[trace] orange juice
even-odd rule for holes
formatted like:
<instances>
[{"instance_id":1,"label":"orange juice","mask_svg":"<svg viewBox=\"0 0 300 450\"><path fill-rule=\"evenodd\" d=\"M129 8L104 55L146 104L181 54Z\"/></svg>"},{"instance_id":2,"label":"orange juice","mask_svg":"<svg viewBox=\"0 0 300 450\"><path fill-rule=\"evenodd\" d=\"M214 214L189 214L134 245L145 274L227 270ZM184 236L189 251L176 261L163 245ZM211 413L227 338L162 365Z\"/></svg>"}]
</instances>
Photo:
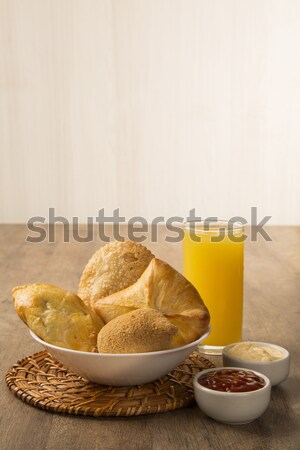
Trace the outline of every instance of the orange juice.
<instances>
[{"instance_id":1,"label":"orange juice","mask_svg":"<svg viewBox=\"0 0 300 450\"><path fill-rule=\"evenodd\" d=\"M183 245L184 275L197 289L210 312L212 332L203 344L210 346L222 346L242 340L243 290L243 275L244 241L234 242L229 238L232 236L241 238L243 231L242 227L229 232L225 231L220 242L213 242L212 237L219 235L219 228L215 226L206 231L203 226L196 226L193 231L186 227ZM194 242L193 234L197 239L201 238L201 242Z\"/></svg>"}]
</instances>

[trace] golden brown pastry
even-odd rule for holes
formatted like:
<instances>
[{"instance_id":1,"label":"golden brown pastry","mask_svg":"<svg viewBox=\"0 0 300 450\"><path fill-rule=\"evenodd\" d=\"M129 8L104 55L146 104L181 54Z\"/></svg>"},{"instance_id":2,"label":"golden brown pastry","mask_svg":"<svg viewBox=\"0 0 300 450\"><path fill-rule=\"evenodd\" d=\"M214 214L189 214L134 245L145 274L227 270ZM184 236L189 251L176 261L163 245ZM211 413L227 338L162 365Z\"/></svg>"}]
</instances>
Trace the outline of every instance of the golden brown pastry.
<instances>
[{"instance_id":1,"label":"golden brown pastry","mask_svg":"<svg viewBox=\"0 0 300 450\"><path fill-rule=\"evenodd\" d=\"M91 306L94 310L106 323L124 313L141 308L151 308L156 309L162 313L168 320L178 328L178 332L173 339L173 347L184 345L197 339L207 330L210 318L209 313L196 289L189 281L173 268L166 263L154 257L147 268L139 279L134 284L123 290L106 297L97 299L93 298Z\"/></svg>"},{"instance_id":2,"label":"golden brown pastry","mask_svg":"<svg viewBox=\"0 0 300 450\"><path fill-rule=\"evenodd\" d=\"M152 253L145 247L141 244L129 241L121 242L116 241L106 245L96 252L88 262L82 274L79 286L78 294L88 306L96 298L98 299L110 295L131 285L138 280L150 262L153 257Z\"/></svg>"},{"instance_id":3,"label":"golden brown pastry","mask_svg":"<svg viewBox=\"0 0 300 450\"><path fill-rule=\"evenodd\" d=\"M104 326L100 331L98 335L98 349L99 353L140 353L164 350L172 347L172 339L177 331L177 327L173 325L160 313L156 310L149 308L144 309L139 309L117 317Z\"/></svg>"},{"instance_id":4,"label":"golden brown pastry","mask_svg":"<svg viewBox=\"0 0 300 450\"><path fill-rule=\"evenodd\" d=\"M71 349L91 352L97 350L97 336L104 323L97 315L90 311L78 296L56 286L45 284L27 284L27 285L16 287L12 291L15 308L19 316L34 333L46 342L57 346Z\"/></svg>"}]
</instances>

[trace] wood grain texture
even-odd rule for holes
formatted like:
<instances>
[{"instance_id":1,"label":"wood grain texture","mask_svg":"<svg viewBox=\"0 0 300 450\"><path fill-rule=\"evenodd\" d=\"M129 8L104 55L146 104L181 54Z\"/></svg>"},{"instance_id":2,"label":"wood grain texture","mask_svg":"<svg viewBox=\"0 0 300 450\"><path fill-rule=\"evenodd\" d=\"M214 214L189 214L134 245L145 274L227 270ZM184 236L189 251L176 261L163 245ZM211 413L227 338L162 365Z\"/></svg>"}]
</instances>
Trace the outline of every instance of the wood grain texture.
<instances>
[{"instance_id":1,"label":"wood grain texture","mask_svg":"<svg viewBox=\"0 0 300 450\"><path fill-rule=\"evenodd\" d=\"M56 242L52 244L47 243L33 244L25 243L27 232L26 227L21 225L0 225L0 255L1 321L0 333L1 381L0 398L2 415L0 433L3 447L7 450L48 449L54 450L101 449L141 449L150 450L213 449L266 450L299 449L300 410L299 393L300 370L299 351L300 257L300 227L274 227L269 229L273 242L260 241L246 244L245 272L244 339L254 339L281 344L290 350L292 360L290 376L283 384L272 389L272 401L266 413L258 420L248 425L234 427L219 424L208 418L195 406L157 416L148 417L99 419L61 416L38 410L23 403L12 395L5 385L4 376L6 372L16 360L41 349L30 337L28 331L15 314L11 300L11 288L22 283L39 281L53 283L74 291L77 287L82 269L91 255L101 244L98 240L85 244L72 241L66 245L61 242L62 231L58 226ZM181 265L181 244L164 243L165 229L161 227L158 244L147 243L150 249L159 256L180 269Z\"/></svg>"},{"instance_id":2,"label":"wood grain texture","mask_svg":"<svg viewBox=\"0 0 300 450\"><path fill-rule=\"evenodd\" d=\"M0 222L25 222L34 215L47 216L48 208L54 206L59 214L69 217L79 216L83 222L104 206L109 213L119 206L126 218L139 214L151 219L155 216L185 215L195 206L202 217L213 215L228 218L235 214L249 218L250 206L259 206L261 215L273 215L273 224L300 224L300 154L299 150L300 94L300 2L296 0L80 0L0 0Z\"/></svg>"}]
</instances>

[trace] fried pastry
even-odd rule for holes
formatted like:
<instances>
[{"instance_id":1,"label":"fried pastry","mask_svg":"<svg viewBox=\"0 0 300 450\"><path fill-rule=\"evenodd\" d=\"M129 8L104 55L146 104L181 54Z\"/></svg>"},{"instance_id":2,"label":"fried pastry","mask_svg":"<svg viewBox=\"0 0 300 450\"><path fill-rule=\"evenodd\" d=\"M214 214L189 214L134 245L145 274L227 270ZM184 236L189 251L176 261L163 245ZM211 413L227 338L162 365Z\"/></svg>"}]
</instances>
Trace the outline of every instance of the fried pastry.
<instances>
[{"instance_id":1,"label":"fried pastry","mask_svg":"<svg viewBox=\"0 0 300 450\"><path fill-rule=\"evenodd\" d=\"M199 338L208 328L210 316L208 311L195 287L182 275L166 263L156 258L153 258L147 268L139 279L129 287L104 298L93 298L91 305L95 312L107 323L122 314L141 308L152 308L157 310L161 313L173 324L179 329L172 341L172 346L175 347L187 344Z\"/></svg>"},{"instance_id":2,"label":"fried pastry","mask_svg":"<svg viewBox=\"0 0 300 450\"><path fill-rule=\"evenodd\" d=\"M156 309L146 308L136 310L119 316L112 320L101 329L98 335L98 351L101 353L140 353L164 350L168 349L172 347L172 339L177 331L177 327L172 324L160 313Z\"/></svg>"},{"instance_id":3,"label":"fried pastry","mask_svg":"<svg viewBox=\"0 0 300 450\"><path fill-rule=\"evenodd\" d=\"M12 291L15 308L19 316L34 333L46 342L60 347L91 352L97 350L97 335L104 324L101 318L88 309L81 299L77 296L65 290L55 286L46 284L27 284L27 285L16 287Z\"/></svg>"},{"instance_id":4,"label":"fried pastry","mask_svg":"<svg viewBox=\"0 0 300 450\"><path fill-rule=\"evenodd\" d=\"M88 306L96 298L98 299L112 294L126 288L136 282L149 264L154 255L143 245L130 241L120 242L116 241L106 245L96 252L88 262L82 274L79 286L78 294Z\"/></svg>"}]
</instances>

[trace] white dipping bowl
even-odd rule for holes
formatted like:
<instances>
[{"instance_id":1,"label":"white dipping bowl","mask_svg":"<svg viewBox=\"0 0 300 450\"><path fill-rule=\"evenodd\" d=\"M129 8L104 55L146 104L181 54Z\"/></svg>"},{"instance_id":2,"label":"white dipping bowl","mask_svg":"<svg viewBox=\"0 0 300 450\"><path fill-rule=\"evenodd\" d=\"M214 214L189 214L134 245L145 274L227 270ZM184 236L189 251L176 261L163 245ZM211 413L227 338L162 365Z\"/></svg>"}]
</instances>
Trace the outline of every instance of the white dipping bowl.
<instances>
[{"instance_id":1,"label":"white dipping bowl","mask_svg":"<svg viewBox=\"0 0 300 450\"><path fill-rule=\"evenodd\" d=\"M248 392L226 392L209 389L199 384L198 379L206 373L218 370L229 369L239 369L244 370L244 368L230 367L221 367L219 368L209 369L202 371L194 377L193 381L195 398L200 409L208 416L219 422L234 425L245 424L251 422L262 415L266 410L270 402L271 386L269 379L264 375L258 372L252 371L257 375L264 379L266 384L261 388L257 390Z\"/></svg>"},{"instance_id":2,"label":"white dipping bowl","mask_svg":"<svg viewBox=\"0 0 300 450\"><path fill-rule=\"evenodd\" d=\"M123 354L117 354L97 353L78 351L59 347L45 342L30 331L32 338L44 346L45 349L57 360L86 379L96 383L117 386L127 386L144 384L155 380L167 374L174 369L187 358L210 333L210 329L197 340L182 347L161 351L141 353Z\"/></svg>"},{"instance_id":3,"label":"white dipping bowl","mask_svg":"<svg viewBox=\"0 0 300 450\"><path fill-rule=\"evenodd\" d=\"M228 354L228 350L236 344L232 344L227 346L223 349L223 365L226 366L243 367L255 371L257 371L267 376L270 380L272 386L277 385L282 382L286 379L289 373L290 365L290 355L288 351L284 348L277 345L263 342L251 341L252 343L275 348L279 350L283 353L283 357L280 359L268 362L250 361L238 358Z\"/></svg>"}]
</instances>

